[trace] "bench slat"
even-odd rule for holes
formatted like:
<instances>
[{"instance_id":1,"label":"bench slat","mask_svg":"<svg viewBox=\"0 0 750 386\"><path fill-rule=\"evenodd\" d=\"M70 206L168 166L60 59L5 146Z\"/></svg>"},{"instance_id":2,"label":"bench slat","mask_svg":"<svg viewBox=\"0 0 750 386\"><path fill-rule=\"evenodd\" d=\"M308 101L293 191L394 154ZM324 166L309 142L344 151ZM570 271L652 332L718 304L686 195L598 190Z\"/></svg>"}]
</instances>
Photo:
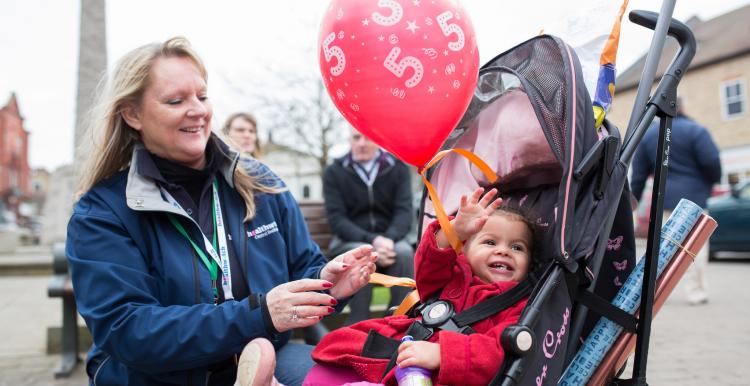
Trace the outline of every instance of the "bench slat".
<instances>
[{"instance_id":1,"label":"bench slat","mask_svg":"<svg viewBox=\"0 0 750 386\"><path fill-rule=\"evenodd\" d=\"M307 200L305 201L300 201L299 206L305 218L311 217L312 218L326 217L324 202L316 200Z\"/></svg>"}]
</instances>

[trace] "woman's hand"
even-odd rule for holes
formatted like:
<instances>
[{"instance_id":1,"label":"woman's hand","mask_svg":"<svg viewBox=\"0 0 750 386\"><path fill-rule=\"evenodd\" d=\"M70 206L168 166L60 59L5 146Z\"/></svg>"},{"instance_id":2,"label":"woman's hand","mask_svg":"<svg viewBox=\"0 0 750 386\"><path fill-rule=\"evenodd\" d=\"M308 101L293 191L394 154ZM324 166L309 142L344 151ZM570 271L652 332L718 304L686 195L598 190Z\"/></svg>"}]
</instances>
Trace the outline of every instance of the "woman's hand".
<instances>
[{"instance_id":1,"label":"woman's hand","mask_svg":"<svg viewBox=\"0 0 750 386\"><path fill-rule=\"evenodd\" d=\"M502 203L502 198L494 199L497 193L497 189L491 189L482 197L483 188L478 188L469 197L462 195L460 201L460 205L456 216L452 221L453 228L460 239L465 240L480 231L489 217Z\"/></svg>"},{"instance_id":2,"label":"woman's hand","mask_svg":"<svg viewBox=\"0 0 750 386\"><path fill-rule=\"evenodd\" d=\"M373 250L372 246L366 245L359 247L340 255L328 263L321 271L320 278L334 284L330 291L331 295L337 298L344 298L352 295L368 283L370 276L375 270L375 262L379 256Z\"/></svg>"},{"instance_id":3,"label":"woman's hand","mask_svg":"<svg viewBox=\"0 0 750 386\"><path fill-rule=\"evenodd\" d=\"M416 366L431 370L435 370L439 368L441 363L440 348L439 344L425 341L412 341L401 343L398 348L398 355L396 361L397 365L402 368L412 366Z\"/></svg>"},{"instance_id":4,"label":"woman's hand","mask_svg":"<svg viewBox=\"0 0 750 386\"><path fill-rule=\"evenodd\" d=\"M282 332L295 328L311 326L334 311L333 306L337 304L337 300L328 294L317 292L332 288L333 284L327 280L307 279L301 279L276 286L266 294L266 302L274 327L277 331Z\"/></svg>"}]
</instances>

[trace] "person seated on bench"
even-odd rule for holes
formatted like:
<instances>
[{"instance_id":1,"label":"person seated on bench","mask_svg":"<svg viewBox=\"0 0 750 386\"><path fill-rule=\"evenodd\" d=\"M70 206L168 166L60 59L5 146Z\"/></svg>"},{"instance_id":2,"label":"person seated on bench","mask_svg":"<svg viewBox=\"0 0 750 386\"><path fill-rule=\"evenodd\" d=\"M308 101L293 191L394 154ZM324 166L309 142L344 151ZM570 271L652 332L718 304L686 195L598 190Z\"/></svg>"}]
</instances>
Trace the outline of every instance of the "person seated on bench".
<instances>
[{"instance_id":1,"label":"person seated on bench","mask_svg":"<svg viewBox=\"0 0 750 386\"><path fill-rule=\"evenodd\" d=\"M318 363L305 380L305 384L321 386L363 381L395 384L394 369L387 370L391 357L399 367L417 366L432 370L434 384L456 384L487 385L497 372L505 357L499 338L506 327L517 322L527 300L526 294L516 291L524 286L518 285L535 267L534 251L539 239L539 229L521 209L509 206L501 206L501 199L495 199L496 190L492 189L480 199L483 189L479 187L470 197L462 196L457 215L451 222L460 240L467 240L462 254L456 254L437 222L433 222L425 232L416 254L416 278L420 301L432 304L421 312L439 320L440 306L444 310L455 309L456 315L497 295L522 294L509 307L471 325L461 328L450 319L438 327L433 327L426 340L398 344L400 338L434 325L426 319L397 316L368 320L329 332L312 352L313 358ZM397 353L385 352L398 346Z\"/></svg>"},{"instance_id":2,"label":"person seated on bench","mask_svg":"<svg viewBox=\"0 0 750 386\"><path fill-rule=\"evenodd\" d=\"M328 262L310 237L297 204L282 182L264 165L251 159L238 165L238 155L211 133L212 107L207 95L205 66L185 38L172 38L165 42L146 45L129 52L118 62L91 120L92 132L99 135L79 187L80 196L68 226L67 250L78 307L94 339L85 368L93 384L120 385L178 384L183 385L233 385L237 370L237 355L252 338L268 337L278 359L275 374L284 384L299 385L313 363L309 355L313 346L289 343L292 329L312 326L325 316L369 281L377 257L370 246L359 247Z\"/></svg>"},{"instance_id":3,"label":"person seated on bench","mask_svg":"<svg viewBox=\"0 0 750 386\"><path fill-rule=\"evenodd\" d=\"M335 161L325 169L323 180L323 192L326 212L333 237L329 246L330 255L335 256L344 251L370 243L378 253L377 271L392 276L413 278L413 247L404 239L410 230L414 216L409 170L404 163L384 151L352 127L349 139L350 152ZM350 313L343 325L349 325L370 318L370 307L372 296L371 284L357 293L349 303ZM410 290L409 288L393 286L388 308L399 305Z\"/></svg>"}]
</instances>

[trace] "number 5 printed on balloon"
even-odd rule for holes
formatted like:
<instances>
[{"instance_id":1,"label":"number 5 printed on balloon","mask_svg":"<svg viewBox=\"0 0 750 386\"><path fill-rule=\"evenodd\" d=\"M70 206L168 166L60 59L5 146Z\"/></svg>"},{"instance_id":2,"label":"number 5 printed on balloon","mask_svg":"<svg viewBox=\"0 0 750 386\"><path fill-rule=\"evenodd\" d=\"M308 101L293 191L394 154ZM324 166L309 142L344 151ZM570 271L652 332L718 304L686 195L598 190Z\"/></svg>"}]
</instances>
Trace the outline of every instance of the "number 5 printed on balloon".
<instances>
[{"instance_id":1,"label":"number 5 printed on balloon","mask_svg":"<svg viewBox=\"0 0 750 386\"><path fill-rule=\"evenodd\" d=\"M448 25L448 21L453 18L453 13L450 11L446 11L435 17L443 33L446 37L453 33L457 33L457 41L451 42L448 43L448 48L453 51L459 51L464 48L465 42L465 36L463 30L457 25L452 23Z\"/></svg>"},{"instance_id":2,"label":"number 5 printed on balloon","mask_svg":"<svg viewBox=\"0 0 750 386\"><path fill-rule=\"evenodd\" d=\"M343 51L340 47L336 46L330 46L328 45L334 41L336 37L335 33L331 32L326 38L323 42L322 46L326 62L330 62L333 56L338 60L336 66L330 68L330 71L333 76L338 76L342 74L345 68L346 62L345 56Z\"/></svg>"},{"instance_id":3,"label":"number 5 printed on balloon","mask_svg":"<svg viewBox=\"0 0 750 386\"><path fill-rule=\"evenodd\" d=\"M396 59L400 54L402 50L398 47L393 47L383 63L384 67L400 78L403 76L407 68L410 67L414 69L414 74L409 79L405 81L405 87L412 88L419 84L423 76L424 72L422 63L416 58L412 56L406 56L396 63Z\"/></svg>"},{"instance_id":4,"label":"number 5 printed on balloon","mask_svg":"<svg viewBox=\"0 0 750 386\"><path fill-rule=\"evenodd\" d=\"M383 16L377 11L372 13L372 20L376 23L383 26L391 26L396 24L400 21L403 16L403 9L401 5L397 2L392 0L378 0L378 7L383 7L390 8L392 12L390 16Z\"/></svg>"}]
</instances>

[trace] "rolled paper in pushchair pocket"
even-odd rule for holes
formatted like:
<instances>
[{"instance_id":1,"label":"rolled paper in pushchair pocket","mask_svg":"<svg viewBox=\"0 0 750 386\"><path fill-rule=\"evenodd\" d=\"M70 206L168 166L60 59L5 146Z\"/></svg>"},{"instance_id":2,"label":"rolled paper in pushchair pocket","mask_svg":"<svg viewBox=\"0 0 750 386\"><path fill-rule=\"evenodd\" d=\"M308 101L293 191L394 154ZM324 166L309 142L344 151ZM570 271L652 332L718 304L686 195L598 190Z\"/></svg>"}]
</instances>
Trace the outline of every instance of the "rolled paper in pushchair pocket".
<instances>
[{"instance_id":1,"label":"rolled paper in pushchair pocket","mask_svg":"<svg viewBox=\"0 0 750 386\"><path fill-rule=\"evenodd\" d=\"M656 315L662 306L694 260L696 254L708 240L718 225L716 220L704 213L700 215L698 221L688 235L682 247L670 261L657 281L654 302L653 314ZM587 384L591 386L606 384L607 381L614 378L618 369L620 369L636 345L636 334L625 331L620 336L604 358Z\"/></svg>"},{"instance_id":2,"label":"rolled paper in pushchair pocket","mask_svg":"<svg viewBox=\"0 0 750 386\"><path fill-rule=\"evenodd\" d=\"M586 384L609 351L623 330L621 326L603 316L597 323L585 341L560 379L558 386L581 386ZM657 277L659 277L673 256L682 249L688 235L696 224L703 211L699 206L688 200L682 199L675 208L673 212L662 228L657 266ZM626 312L634 314L640 305L646 259L641 258L638 263L613 300L612 304Z\"/></svg>"}]
</instances>

